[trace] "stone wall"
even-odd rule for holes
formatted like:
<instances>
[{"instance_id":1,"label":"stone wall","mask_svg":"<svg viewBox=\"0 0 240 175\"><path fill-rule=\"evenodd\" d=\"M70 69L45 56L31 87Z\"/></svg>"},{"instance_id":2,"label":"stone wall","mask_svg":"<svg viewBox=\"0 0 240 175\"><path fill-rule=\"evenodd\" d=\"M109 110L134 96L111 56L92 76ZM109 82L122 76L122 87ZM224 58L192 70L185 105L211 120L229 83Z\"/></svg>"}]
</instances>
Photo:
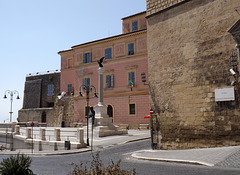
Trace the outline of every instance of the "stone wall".
<instances>
[{"instance_id":1,"label":"stone wall","mask_svg":"<svg viewBox=\"0 0 240 175\"><path fill-rule=\"evenodd\" d=\"M43 115L47 116L46 117L46 122L48 126L52 126L53 122L53 119L55 115L55 111L54 108L32 108L30 109L22 109L18 111L18 122L32 122L41 123L45 123L42 119ZM59 126L61 125L56 125Z\"/></svg>"},{"instance_id":2,"label":"stone wall","mask_svg":"<svg viewBox=\"0 0 240 175\"><path fill-rule=\"evenodd\" d=\"M61 127L59 126L69 127L73 123L74 109L74 100L71 98L65 97L60 100L56 100L56 102L54 108L38 108L26 109L22 109L18 111L18 122L28 122L47 123L47 126L50 127ZM46 122L43 121L43 116L44 114L46 118Z\"/></svg>"},{"instance_id":3,"label":"stone wall","mask_svg":"<svg viewBox=\"0 0 240 175\"><path fill-rule=\"evenodd\" d=\"M59 94L60 90L60 73L53 73L51 74L46 74L42 75L30 76L26 77L25 88L24 92L24 96L23 109L36 108L54 107L54 103L57 95ZM48 85L50 85L50 84L54 86L53 91L53 95L49 96L48 93Z\"/></svg>"},{"instance_id":4,"label":"stone wall","mask_svg":"<svg viewBox=\"0 0 240 175\"><path fill-rule=\"evenodd\" d=\"M74 99L70 97L65 97L57 101L55 107L55 123L61 123L61 126L68 127L72 126L72 124L74 121Z\"/></svg>"},{"instance_id":5,"label":"stone wall","mask_svg":"<svg viewBox=\"0 0 240 175\"><path fill-rule=\"evenodd\" d=\"M235 47L236 43L228 31L240 17L236 10L240 11L239 4L239 0L191 0L158 13L151 13L147 20L148 26L148 65L150 85L151 101L151 105L157 113L161 135L157 148L168 149L178 149L202 147L209 147L233 145L240 145L240 139L239 84L235 85L235 101L219 102L215 102L215 89L231 87L230 84L233 78L229 71L230 67L230 57L232 53L237 51ZM161 5L170 1L154 1L148 0L148 12L155 8L161 10ZM155 3L154 8L149 4ZM179 1L171 1L177 3Z\"/></svg>"}]
</instances>

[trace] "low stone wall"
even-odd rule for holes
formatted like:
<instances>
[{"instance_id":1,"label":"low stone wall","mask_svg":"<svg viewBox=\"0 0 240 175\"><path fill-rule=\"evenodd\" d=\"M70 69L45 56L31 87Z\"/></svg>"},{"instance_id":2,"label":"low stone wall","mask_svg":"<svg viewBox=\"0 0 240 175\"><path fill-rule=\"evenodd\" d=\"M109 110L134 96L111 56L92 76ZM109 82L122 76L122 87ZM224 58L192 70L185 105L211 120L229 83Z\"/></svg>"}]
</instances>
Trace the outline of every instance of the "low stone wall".
<instances>
[{"instance_id":1,"label":"low stone wall","mask_svg":"<svg viewBox=\"0 0 240 175\"><path fill-rule=\"evenodd\" d=\"M0 132L0 144L2 148L10 150L27 149L34 149L34 151L47 151L51 150L53 151L69 149L77 149L82 148L87 146L84 142L84 130L81 128L76 130L76 132L72 131L70 131L64 135L75 137L76 142L70 142L70 140L66 140L62 141L61 138L61 134L64 134L59 127L51 131L54 132L54 138L52 138L48 140L46 138L46 128L40 128L39 133L36 134L41 137L39 138L34 138L36 133L32 131L33 127L27 127L25 128L25 132L20 132L20 126L16 124L15 132ZM73 133L68 133L70 132L75 132ZM66 144L70 144L71 145L66 145Z\"/></svg>"}]
</instances>

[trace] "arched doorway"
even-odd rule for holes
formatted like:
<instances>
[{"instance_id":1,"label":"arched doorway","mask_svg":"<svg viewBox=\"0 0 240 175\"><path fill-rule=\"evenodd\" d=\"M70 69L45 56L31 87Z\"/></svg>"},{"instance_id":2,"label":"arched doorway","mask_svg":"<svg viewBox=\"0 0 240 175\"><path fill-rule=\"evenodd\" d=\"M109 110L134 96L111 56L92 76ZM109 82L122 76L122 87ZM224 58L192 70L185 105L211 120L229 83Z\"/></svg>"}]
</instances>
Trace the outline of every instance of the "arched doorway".
<instances>
[{"instance_id":1,"label":"arched doorway","mask_svg":"<svg viewBox=\"0 0 240 175\"><path fill-rule=\"evenodd\" d=\"M108 116L112 118L112 123L113 121L113 108L110 104L109 106L108 104L107 111Z\"/></svg>"},{"instance_id":2,"label":"arched doorway","mask_svg":"<svg viewBox=\"0 0 240 175\"><path fill-rule=\"evenodd\" d=\"M44 112L46 111L42 112L41 121L41 123L46 123L46 112Z\"/></svg>"}]
</instances>

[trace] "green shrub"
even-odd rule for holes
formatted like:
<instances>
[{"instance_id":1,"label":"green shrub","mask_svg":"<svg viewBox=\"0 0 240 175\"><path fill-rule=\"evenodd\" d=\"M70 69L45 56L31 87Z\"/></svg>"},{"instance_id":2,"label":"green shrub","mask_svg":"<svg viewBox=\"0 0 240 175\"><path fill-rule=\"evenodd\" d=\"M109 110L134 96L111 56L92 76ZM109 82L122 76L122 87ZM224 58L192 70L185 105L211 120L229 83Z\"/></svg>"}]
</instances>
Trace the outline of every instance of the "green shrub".
<instances>
[{"instance_id":1,"label":"green shrub","mask_svg":"<svg viewBox=\"0 0 240 175\"><path fill-rule=\"evenodd\" d=\"M75 164L76 163L72 163L72 165L74 165L74 170L69 174L72 175L136 175L135 169L134 168L132 172L127 170L121 170L120 167L121 160L120 160L115 164L112 160L112 162L109 166L105 167L103 165L101 160L100 159L99 152L94 155L96 156L92 155L92 159L91 164L89 170L87 167L87 162L84 167L82 162L81 161L80 165Z\"/></svg>"},{"instance_id":2,"label":"green shrub","mask_svg":"<svg viewBox=\"0 0 240 175\"><path fill-rule=\"evenodd\" d=\"M3 159L3 160L0 164L0 174L5 175L33 175L33 173L31 169L29 169L30 166L32 161L31 158L22 154L18 154L15 156L10 156L9 158Z\"/></svg>"}]
</instances>

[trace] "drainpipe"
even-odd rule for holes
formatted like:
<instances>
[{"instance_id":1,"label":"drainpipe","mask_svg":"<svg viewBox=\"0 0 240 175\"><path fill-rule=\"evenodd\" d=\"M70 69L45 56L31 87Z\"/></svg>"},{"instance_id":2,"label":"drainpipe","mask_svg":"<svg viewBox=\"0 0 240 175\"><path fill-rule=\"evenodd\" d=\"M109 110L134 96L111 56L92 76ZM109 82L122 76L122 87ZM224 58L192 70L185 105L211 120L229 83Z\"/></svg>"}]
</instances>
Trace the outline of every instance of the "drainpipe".
<instances>
[{"instance_id":1,"label":"drainpipe","mask_svg":"<svg viewBox=\"0 0 240 175\"><path fill-rule=\"evenodd\" d=\"M240 44L239 42L236 46L238 54L238 64L239 62L238 66L238 70L240 73L240 64L239 66L240 62Z\"/></svg>"}]
</instances>

